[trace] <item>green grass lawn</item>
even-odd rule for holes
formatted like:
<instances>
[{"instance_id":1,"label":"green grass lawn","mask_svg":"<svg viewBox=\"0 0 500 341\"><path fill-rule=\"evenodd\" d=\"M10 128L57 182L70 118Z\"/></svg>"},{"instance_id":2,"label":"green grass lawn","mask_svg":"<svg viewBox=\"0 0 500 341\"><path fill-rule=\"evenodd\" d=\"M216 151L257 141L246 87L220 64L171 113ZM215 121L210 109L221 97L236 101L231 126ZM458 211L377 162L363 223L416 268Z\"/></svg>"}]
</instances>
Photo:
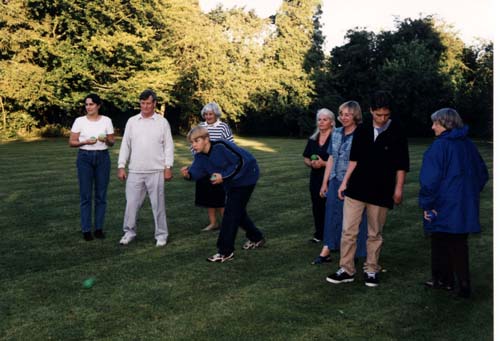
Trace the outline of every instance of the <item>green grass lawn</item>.
<instances>
[{"instance_id":1,"label":"green grass lawn","mask_svg":"<svg viewBox=\"0 0 500 341\"><path fill-rule=\"evenodd\" d=\"M127 247L119 247L125 201L123 184L117 180L114 169L110 181L105 229L107 239L84 242L79 231L79 199L75 165L77 149L70 149L65 139L0 143L0 340L11 340L348 340L489 340L493 338L493 200L491 179L482 194L481 219L484 233L469 238L473 296L470 300L457 299L449 293L424 289L422 282L430 276L429 258L430 248L421 226L421 212L418 206L418 176L422 155L432 140L411 140L411 171L408 175L403 205L390 212L384 231L384 244L380 261L386 272L382 273L380 287L367 288L359 275L352 284L331 285L324 278L337 269L338 253L332 264L317 266L309 264L322 247L308 243L313 231L308 186L308 170L303 164L301 156L306 140L275 138L238 138L238 143L252 152L260 163L262 175L249 205L249 214L265 234L268 242L263 249L247 251L237 249L234 261L222 264L207 263L205 258L215 253L216 232L199 232L207 223L206 210L194 207L194 184L181 179L178 169L190 163L191 156L184 138L176 137L175 179L166 185L167 215L170 233L169 245L163 249L154 247L152 214L147 199L140 214L137 240ZM479 148L492 173L492 144L481 143ZM93 276L97 281L91 289L82 288L82 281ZM112 150L112 164L116 165L119 143ZM236 242L238 248L246 240L240 230Z\"/></svg>"}]
</instances>

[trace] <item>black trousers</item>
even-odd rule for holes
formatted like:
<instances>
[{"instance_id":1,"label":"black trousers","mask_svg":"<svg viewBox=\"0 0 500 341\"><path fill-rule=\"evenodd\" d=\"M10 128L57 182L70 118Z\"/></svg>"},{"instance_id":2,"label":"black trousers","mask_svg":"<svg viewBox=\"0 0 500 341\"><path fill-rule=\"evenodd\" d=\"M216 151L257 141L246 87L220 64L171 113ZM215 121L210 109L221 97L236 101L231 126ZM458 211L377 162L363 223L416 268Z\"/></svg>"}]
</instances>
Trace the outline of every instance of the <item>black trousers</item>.
<instances>
[{"instance_id":1,"label":"black trousers","mask_svg":"<svg viewBox=\"0 0 500 341\"><path fill-rule=\"evenodd\" d=\"M436 232L431 234L431 261L432 277L434 281L439 281L447 286L455 286L455 277L458 282L459 289L463 291L470 291L469 255L468 248L468 234L455 234Z\"/></svg>"},{"instance_id":2,"label":"black trousers","mask_svg":"<svg viewBox=\"0 0 500 341\"><path fill-rule=\"evenodd\" d=\"M226 203L218 239L217 246L219 253L227 256L234 251L234 245L237 232L240 226L245 232L248 239L254 242L257 242L263 239L263 235L259 229L255 226L253 222L247 214L246 207L249 201L255 185L248 186L230 188L226 193Z\"/></svg>"},{"instance_id":3,"label":"black trousers","mask_svg":"<svg viewBox=\"0 0 500 341\"><path fill-rule=\"evenodd\" d=\"M323 240L324 234L324 226L326 207L326 198L320 197L319 193L321 188L323 177L315 177L311 176L309 186L311 199L315 230L314 237L320 240Z\"/></svg>"}]
</instances>

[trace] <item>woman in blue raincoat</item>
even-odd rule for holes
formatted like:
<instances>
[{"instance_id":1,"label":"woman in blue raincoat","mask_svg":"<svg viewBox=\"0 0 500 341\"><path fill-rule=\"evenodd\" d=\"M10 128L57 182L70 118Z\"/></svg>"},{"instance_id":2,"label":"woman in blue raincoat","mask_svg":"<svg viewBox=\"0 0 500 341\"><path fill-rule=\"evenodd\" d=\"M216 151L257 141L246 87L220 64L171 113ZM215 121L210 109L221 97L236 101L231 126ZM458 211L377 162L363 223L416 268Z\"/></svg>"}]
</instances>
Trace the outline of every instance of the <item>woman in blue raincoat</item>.
<instances>
[{"instance_id":1,"label":"woman in blue raincoat","mask_svg":"<svg viewBox=\"0 0 500 341\"><path fill-rule=\"evenodd\" d=\"M464 125L460 116L454 109L446 108L437 111L431 115L432 128L437 138L424 154L420 175L420 183L419 204L423 211L425 231L431 234L431 263L432 279L424 283L428 287L453 290L455 283L455 275L458 282L458 296L463 297L470 297L470 283L468 249L468 233L477 233L481 231L479 220L479 194L488 180L488 171L484 162L476 147L467 136L468 126Z\"/></svg>"}]
</instances>

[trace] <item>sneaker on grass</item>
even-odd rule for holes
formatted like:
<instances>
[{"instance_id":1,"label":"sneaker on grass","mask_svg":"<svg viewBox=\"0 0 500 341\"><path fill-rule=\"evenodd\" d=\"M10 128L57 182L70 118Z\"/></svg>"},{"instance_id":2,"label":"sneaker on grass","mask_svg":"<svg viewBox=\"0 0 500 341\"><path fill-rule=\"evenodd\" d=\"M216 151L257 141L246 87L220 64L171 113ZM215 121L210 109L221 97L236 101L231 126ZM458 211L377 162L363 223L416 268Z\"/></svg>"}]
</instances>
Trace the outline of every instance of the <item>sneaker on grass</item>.
<instances>
[{"instance_id":1,"label":"sneaker on grass","mask_svg":"<svg viewBox=\"0 0 500 341\"><path fill-rule=\"evenodd\" d=\"M378 273L374 272L365 272L364 274L365 284L366 286L371 287L377 287L379 284L379 280Z\"/></svg>"},{"instance_id":2,"label":"sneaker on grass","mask_svg":"<svg viewBox=\"0 0 500 341\"><path fill-rule=\"evenodd\" d=\"M163 247L167 245L167 240L165 239L159 239L161 240L157 240L156 243L156 247Z\"/></svg>"},{"instance_id":3,"label":"sneaker on grass","mask_svg":"<svg viewBox=\"0 0 500 341\"><path fill-rule=\"evenodd\" d=\"M249 240L248 239L242 247L242 249L247 250L254 249L262 247L265 243L265 239L264 238L259 241L255 242Z\"/></svg>"},{"instance_id":4,"label":"sneaker on grass","mask_svg":"<svg viewBox=\"0 0 500 341\"><path fill-rule=\"evenodd\" d=\"M353 282L354 280L354 275L349 275L342 267L337 270L337 272L331 275L326 277L326 280L331 283L337 284L342 283Z\"/></svg>"},{"instance_id":5,"label":"sneaker on grass","mask_svg":"<svg viewBox=\"0 0 500 341\"><path fill-rule=\"evenodd\" d=\"M216 254L208 258L207 257L207 261L212 262L225 262L234 259L234 253L232 253L226 256L219 253Z\"/></svg>"},{"instance_id":6,"label":"sneaker on grass","mask_svg":"<svg viewBox=\"0 0 500 341\"><path fill-rule=\"evenodd\" d=\"M119 243L121 245L127 245L136 237L130 234L126 233L127 234L124 234Z\"/></svg>"}]
</instances>

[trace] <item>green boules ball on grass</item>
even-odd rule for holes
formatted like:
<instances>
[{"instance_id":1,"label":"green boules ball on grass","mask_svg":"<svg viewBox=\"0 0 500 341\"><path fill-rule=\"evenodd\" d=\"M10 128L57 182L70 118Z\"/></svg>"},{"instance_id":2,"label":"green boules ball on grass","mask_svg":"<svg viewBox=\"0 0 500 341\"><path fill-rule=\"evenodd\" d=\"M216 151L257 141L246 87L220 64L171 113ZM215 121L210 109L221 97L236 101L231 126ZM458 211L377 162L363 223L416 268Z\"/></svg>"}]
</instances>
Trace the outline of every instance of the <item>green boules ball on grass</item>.
<instances>
[{"instance_id":1,"label":"green boules ball on grass","mask_svg":"<svg viewBox=\"0 0 500 341\"><path fill-rule=\"evenodd\" d=\"M92 288L95 283L95 278L91 277L92 278L89 278L85 280L84 280L82 284L83 288L88 289Z\"/></svg>"},{"instance_id":2,"label":"green boules ball on grass","mask_svg":"<svg viewBox=\"0 0 500 341\"><path fill-rule=\"evenodd\" d=\"M310 159L314 161L314 160L318 160L318 155L314 154L310 156L312 157Z\"/></svg>"}]
</instances>

